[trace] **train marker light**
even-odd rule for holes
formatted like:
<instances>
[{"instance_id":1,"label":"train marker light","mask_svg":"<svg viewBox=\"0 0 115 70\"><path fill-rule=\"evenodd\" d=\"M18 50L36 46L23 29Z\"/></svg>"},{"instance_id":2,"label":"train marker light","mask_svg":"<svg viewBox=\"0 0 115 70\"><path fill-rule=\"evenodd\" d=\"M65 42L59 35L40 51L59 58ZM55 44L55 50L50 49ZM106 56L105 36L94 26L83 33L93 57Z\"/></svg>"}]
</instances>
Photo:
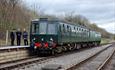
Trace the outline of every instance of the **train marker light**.
<instances>
[{"instance_id":1,"label":"train marker light","mask_svg":"<svg viewBox=\"0 0 115 70\"><path fill-rule=\"evenodd\" d=\"M36 47L41 47L41 43L38 42L36 43L35 44Z\"/></svg>"},{"instance_id":2,"label":"train marker light","mask_svg":"<svg viewBox=\"0 0 115 70\"><path fill-rule=\"evenodd\" d=\"M46 43L45 42L44 47L48 47L48 43Z\"/></svg>"}]
</instances>

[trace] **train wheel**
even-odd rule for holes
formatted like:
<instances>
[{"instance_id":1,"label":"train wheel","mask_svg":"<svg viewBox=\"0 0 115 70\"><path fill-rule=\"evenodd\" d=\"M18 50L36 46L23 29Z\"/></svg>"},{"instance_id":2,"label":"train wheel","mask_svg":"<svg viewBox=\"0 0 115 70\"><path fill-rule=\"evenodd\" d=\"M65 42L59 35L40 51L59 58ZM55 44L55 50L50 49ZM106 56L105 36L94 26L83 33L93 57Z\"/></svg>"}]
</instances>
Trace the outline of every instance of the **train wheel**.
<instances>
[{"instance_id":1,"label":"train wheel","mask_svg":"<svg viewBox=\"0 0 115 70\"><path fill-rule=\"evenodd\" d=\"M57 52L55 53L61 53L62 52L62 48L61 47L57 47L55 51Z\"/></svg>"},{"instance_id":2,"label":"train wheel","mask_svg":"<svg viewBox=\"0 0 115 70\"><path fill-rule=\"evenodd\" d=\"M54 55L55 53L55 51L53 49L51 52L51 55Z\"/></svg>"},{"instance_id":3,"label":"train wheel","mask_svg":"<svg viewBox=\"0 0 115 70\"><path fill-rule=\"evenodd\" d=\"M71 52L72 49L70 45L69 49Z\"/></svg>"},{"instance_id":4,"label":"train wheel","mask_svg":"<svg viewBox=\"0 0 115 70\"><path fill-rule=\"evenodd\" d=\"M100 43L100 42L98 42L97 44L99 47Z\"/></svg>"},{"instance_id":5,"label":"train wheel","mask_svg":"<svg viewBox=\"0 0 115 70\"><path fill-rule=\"evenodd\" d=\"M96 41L96 46L98 46L98 43Z\"/></svg>"},{"instance_id":6,"label":"train wheel","mask_svg":"<svg viewBox=\"0 0 115 70\"><path fill-rule=\"evenodd\" d=\"M69 48L70 52L72 50L74 50L74 44L70 44Z\"/></svg>"},{"instance_id":7,"label":"train wheel","mask_svg":"<svg viewBox=\"0 0 115 70\"><path fill-rule=\"evenodd\" d=\"M77 44L77 49L80 49L81 48L80 44Z\"/></svg>"},{"instance_id":8,"label":"train wheel","mask_svg":"<svg viewBox=\"0 0 115 70\"><path fill-rule=\"evenodd\" d=\"M74 45L74 49L77 49L77 44L75 43Z\"/></svg>"},{"instance_id":9,"label":"train wheel","mask_svg":"<svg viewBox=\"0 0 115 70\"><path fill-rule=\"evenodd\" d=\"M75 48L75 44L73 44L75 43L71 44L71 50L74 50Z\"/></svg>"},{"instance_id":10,"label":"train wheel","mask_svg":"<svg viewBox=\"0 0 115 70\"><path fill-rule=\"evenodd\" d=\"M62 49L64 52L68 50L67 49L64 45L62 48Z\"/></svg>"}]
</instances>

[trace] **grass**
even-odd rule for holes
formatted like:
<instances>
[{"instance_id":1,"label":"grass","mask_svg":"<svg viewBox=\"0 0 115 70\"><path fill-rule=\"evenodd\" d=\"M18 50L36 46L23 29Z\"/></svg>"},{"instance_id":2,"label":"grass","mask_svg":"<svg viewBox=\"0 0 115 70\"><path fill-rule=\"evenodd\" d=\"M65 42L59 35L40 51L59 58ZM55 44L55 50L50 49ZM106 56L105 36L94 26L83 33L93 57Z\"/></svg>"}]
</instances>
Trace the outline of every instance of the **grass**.
<instances>
[{"instance_id":1,"label":"grass","mask_svg":"<svg viewBox=\"0 0 115 70\"><path fill-rule=\"evenodd\" d=\"M0 40L0 46L5 46L6 45L6 41L4 40Z\"/></svg>"},{"instance_id":2,"label":"grass","mask_svg":"<svg viewBox=\"0 0 115 70\"><path fill-rule=\"evenodd\" d=\"M101 44L106 44L112 42L112 40L111 39L103 38L101 40Z\"/></svg>"}]
</instances>

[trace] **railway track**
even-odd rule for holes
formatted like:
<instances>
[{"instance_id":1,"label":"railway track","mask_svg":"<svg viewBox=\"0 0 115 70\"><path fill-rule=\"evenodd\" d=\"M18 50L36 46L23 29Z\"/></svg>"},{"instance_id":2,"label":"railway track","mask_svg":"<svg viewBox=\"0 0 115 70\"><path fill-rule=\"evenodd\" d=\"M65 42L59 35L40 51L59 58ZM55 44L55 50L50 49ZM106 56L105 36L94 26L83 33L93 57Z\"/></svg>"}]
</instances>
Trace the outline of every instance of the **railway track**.
<instances>
[{"instance_id":1,"label":"railway track","mask_svg":"<svg viewBox=\"0 0 115 70\"><path fill-rule=\"evenodd\" d=\"M43 57L40 58L40 57L36 58L30 58L25 60L25 59L17 61L13 62L15 61L8 63L7 63L0 65L0 70L9 70L17 67L21 67L29 64L42 61L47 59L49 58Z\"/></svg>"},{"instance_id":2,"label":"railway track","mask_svg":"<svg viewBox=\"0 0 115 70\"><path fill-rule=\"evenodd\" d=\"M90 57L78 63L77 64L70 67L65 70L103 70L103 69L111 59L113 55L115 52L115 48L113 47L109 47L105 49Z\"/></svg>"},{"instance_id":3,"label":"railway track","mask_svg":"<svg viewBox=\"0 0 115 70\"><path fill-rule=\"evenodd\" d=\"M110 59L104 66L102 70L115 70L115 52L112 57L111 59L110 57Z\"/></svg>"},{"instance_id":4,"label":"railway track","mask_svg":"<svg viewBox=\"0 0 115 70\"><path fill-rule=\"evenodd\" d=\"M55 56L42 57L32 56L34 57L29 57L27 58L14 61L7 62L3 63L0 63L0 70L7 70L17 68L22 68L27 65L34 63L37 63L35 62L39 63L38 62L41 63L46 61L51 58L60 57L58 56L66 55L74 53L77 53L75 52L69 52L65 53L59 54ZM91 49L89 48L84 48L86 49L81 49L78 51L82 51L88 49Z\"/></svg>"},{"instance_id":5,"label":"railway track","mask_svg":"<svg viewBox=\"0 0 115 70\"><path fill-rule=\"evenodd\" d=\"M18 60L11 61L0 63L0 70L7 70L16 68L20 68L21 67L22 68L27 65L38 62L40 63L51 58L53 58L64 55L70 54L72 52L68 52L68 53L59 54L55 56L41 57L34 56L22 59ZM11 49L15 49L14 48L10 48L9 46L10 51ZM8 50L8 48L5 48L5 50ZM2 49L4 49L3 47ZM17 49L18 49L18 48L17 47ZM74 53L74 52L73 51L73 53Z\"/></svg>"},{"instance_id":6,"label":"railway track","mask_svg":"<svg viewBox=\"0 0 115 70\"><path fill-rule=\"evenodd\" d=\"M69 55L67 54L75 53L75 51L71 52L68 52L56 55L56 56L42 57L38 57L34 56L30 57L28 55L28 57L16 60L8 61L4 62L0 62L0 70L12 69L17 67L21 67L29 64L37 62L41 62L48 59L53 58L64 55ZM29 47L27 46L11 46L7 47L0 47L1 54L5 52L6 53L8 53L14 51L19 51L25 49L25 50ZM83 48L85 49L81 49L78 51L82 51L86 49L91 49L89 48ZM17 55L18 55L18 54L17 53Z\"/></svg>"},{"instance_id":7,"label":"railway track","mask_svg":"<svg viewBox=\"0 0 115 70\"><path fill-rule=\"evenodd\" d=\"M59 70L57 69L53 69L56 68L60 68L61 65L62 70L65 70L69 67L67 66L71 67L69 66L74 64L70 64L72 63L70 62L75 63L85 59L90 56L95 54L101 51L102 50L103 50L109 47L110 45L111 44L107 45L106 45L102 47L97 47L89 49L88 49L81 51L69 54L58 57L55 57L45 61L32 64L25 67L21 68L21 70L39 70L43 69L47 70ZM81 56L81 54L84 54L86 56ZM19 70L17 67L15 70ZM92 54L91 55L91 50L92 52L93 51ZM94 51L92 50L96 50L97 51ZM47 68L48 66L48 69Z\"/></svg>"},{"instance_id":8,"label":"railway track","mask_svg":"<svg viewBox=\"0 0 115 70\"><path fill-rule=\"evenodd\" d=\"M97 70L103 70L104 68L111 59L114 53L115 53L115 48L112 52L105 60L98 68Z\"/></svg>"},{"instance_id":9,"label":"railway track","mask_svg":"<svg viewBox=\"0 0 115 70\"><path fill-rule=\"evenodd\" d=\"M0 65L0 70L6 70L13 69L18 68L16 69L21 69L25 68L25 67L30 65L31 64L36 63L37 64L41 64L42 65L44 63L48 63L54 59L57 59L58 56L58 58L63 57L63 55L66 56L67 55L71 55L72 53L70 52L68 53L60 54L55 56L43 57L38 57L24 60L17 61L13 62ZM73 55L75 53L77 52L73 52ZM79 51L82 52L84 50ZM78 51L77 53L79 53ZM59 57L59 56L60 56L61 57ZM38 68L38 70L39 70L39 69Z\"/></svg>"}]
</instances>

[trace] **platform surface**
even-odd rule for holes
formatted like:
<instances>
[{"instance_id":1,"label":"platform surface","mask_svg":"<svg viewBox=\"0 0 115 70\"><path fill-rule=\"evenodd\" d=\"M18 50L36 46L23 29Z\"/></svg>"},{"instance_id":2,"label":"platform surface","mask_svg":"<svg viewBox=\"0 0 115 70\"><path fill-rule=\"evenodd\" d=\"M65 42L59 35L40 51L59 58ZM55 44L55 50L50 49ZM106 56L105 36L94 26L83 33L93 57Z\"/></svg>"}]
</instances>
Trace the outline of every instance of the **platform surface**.
<instances>
[{"instance_id":1,"label":"platform surface","mask_svg":"<svg viewBox=\"0 0 115 70\"><path fill-rule=\"evenodd\" d=\"M0 47L0 50L10 49L21 48L28 48L30 46L3 46L5 47Z\"/></svg>"}]
</instances>

